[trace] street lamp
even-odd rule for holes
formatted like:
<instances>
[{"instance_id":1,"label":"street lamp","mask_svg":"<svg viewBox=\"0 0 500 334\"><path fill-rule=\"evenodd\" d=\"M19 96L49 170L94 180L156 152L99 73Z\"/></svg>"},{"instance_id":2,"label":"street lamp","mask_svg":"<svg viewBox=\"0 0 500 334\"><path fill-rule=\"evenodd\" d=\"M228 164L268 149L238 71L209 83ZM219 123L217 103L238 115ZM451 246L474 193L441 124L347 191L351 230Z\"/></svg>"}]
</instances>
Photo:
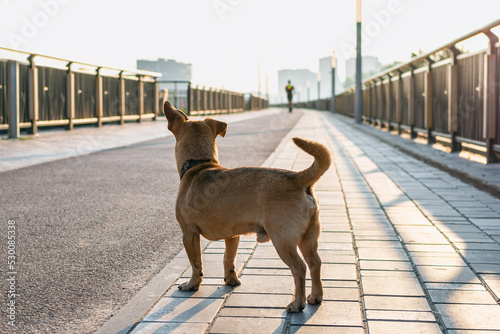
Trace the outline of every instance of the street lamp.
<instances>
[{"instance_id":1,"label":"street lamp","mask_svg":"<svg viewBox=\"0 0 500 334\"><path fill-rule=\"evenodd\" d=\"M334 50L332 55L331 62L331 66L332 84L332 104L331 109L332 107L332 113L335 113L335 81L336 63L336 57L335 52Z\"/></svg>"},{"instance_id":2,"label":"street lamp","mask_svg":"<svg viewBox=\"0 0 500 334\"><path fill-rule=\"evenodd\" d=\"M356 56L356 80L355 103L355 115L356 123L361 123L362 105L362 90L361 85L362 69L361 46L362 41L361 34L362 9L362 0L357 0L356 13L357 38L356 47L357 51Z\"/></svg>"}]
</instances>

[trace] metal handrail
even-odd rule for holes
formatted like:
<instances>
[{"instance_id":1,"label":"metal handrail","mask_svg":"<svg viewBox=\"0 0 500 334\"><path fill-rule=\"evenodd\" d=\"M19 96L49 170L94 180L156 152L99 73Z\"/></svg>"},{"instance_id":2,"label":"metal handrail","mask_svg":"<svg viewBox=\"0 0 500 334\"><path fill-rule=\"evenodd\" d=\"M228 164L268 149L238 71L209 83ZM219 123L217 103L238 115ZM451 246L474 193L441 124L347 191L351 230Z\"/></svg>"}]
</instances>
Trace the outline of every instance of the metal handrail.
<instances>
[{"instance_id":1,"label":"metal handrail","mask_svg":"<svg viewBox=\"0 0 500 334\"><path fill-rule=\"evenodd\" d=\"M387 70L372 76L362 81L364 82L368 82L397 71L403 70L404 68L411 67L411 64L419 62L428 59L433 55L440 51L453 48L456 44L475 36L489 31L493 28L500 25L500 19L498 19L482 27L464 35L429 52L425 54L417 56L402 64L395 65L395 66ZM343 92L337 95L343 94L345 92L349 91L352 87Z\"/></svg>"},{"instance_id":2,"label":"metal handrail","mask_svg":"<svg viewBox=\"0 0 500 334\"><path fill-rule=\"evenodd\" d=\"M69 64L76 64L93 67L100 69L104 69L137 75L144 76L157 77L161 77L163 74L155 72L140 70L127 70L110 67L98 65L77 61L69 60L67 59L40 54L23 51L8 48L0 46L0 50L5 50L5 51L28 55L27 59L37 57L42 57L47 59L65 62Z\"/></svg>"}]
</instances>

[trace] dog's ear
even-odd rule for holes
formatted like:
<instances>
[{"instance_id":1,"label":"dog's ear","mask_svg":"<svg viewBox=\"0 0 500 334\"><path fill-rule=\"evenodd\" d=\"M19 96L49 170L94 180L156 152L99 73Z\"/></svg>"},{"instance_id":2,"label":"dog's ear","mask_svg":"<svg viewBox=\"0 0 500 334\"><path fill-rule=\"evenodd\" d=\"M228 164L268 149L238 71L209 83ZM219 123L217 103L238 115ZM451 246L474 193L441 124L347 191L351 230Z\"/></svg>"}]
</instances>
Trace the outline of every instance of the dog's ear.
<instances>
[{"instance_id":1,"label":"dog's ear","mask_svg":"<svg viewBox=\"0 0 500 334\"><path fill-rule=\"evenodd\" d=\"M227 128L227 124L223 122L215 120L216 119L206 118L205 121L212 129L213 133L214 133L214 137L217 137L217 135L221 135L223 137L225 136Z\"/></svg>"},{"instance_id":2,"label":"dog's ear","mask_svg":"<svg viewBox=\"0 0 500 334\"><path fill-rule=\"evenodd\" d=\"M182 124L189 119L188 118L182 111L175 108L174 107L169 101L165 101L163 110L166 117L168 121L168 128L171 132L175 133L181 124Z\"/></svg>"}]
</instances>

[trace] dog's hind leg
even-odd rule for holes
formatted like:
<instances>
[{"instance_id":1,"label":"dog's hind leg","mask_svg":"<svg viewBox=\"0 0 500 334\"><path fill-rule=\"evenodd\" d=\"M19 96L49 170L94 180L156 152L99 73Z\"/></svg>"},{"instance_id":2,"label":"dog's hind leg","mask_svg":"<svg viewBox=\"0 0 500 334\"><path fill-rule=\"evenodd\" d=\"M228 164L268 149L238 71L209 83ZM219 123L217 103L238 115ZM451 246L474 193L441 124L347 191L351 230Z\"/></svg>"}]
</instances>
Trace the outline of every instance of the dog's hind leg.
<instances>
[{"instance_id":1,"label":"dog's hind leg","mask_svg":"<svg viewBox=\"0 0 500 334\"><path fill-rule=\"evenodd\" d=\"M304 309L306 304L305 289L306 266L297 252L297 246L295 243L291 243L287 240L283 240L279 238L275 238L271 237L273 243L280 257L286 265L288 265L291 270L295 283L294 298L290 304L286 307L288 312L300 312Z\"/></svg>"},{"instance_id":2,"label":"dog's hind leg","mask_svg":"<svg viewBox=\"0 0 500 334\"><path fill-rule=\"evenodd\" d=\"M179 289L183 291L197 291L201 284L203 275L202 266L201 248L200 241L200 234L196 233L184 233L183 237L183 241L192 269L192 275L190 281L184 283L179 286Z\"/></svg>"},{"instance_id":3,"label":"dog's hind leg","mask_svg":"<svg viewBox=\"0 0 500 334\"><path fill-rule=\"evenodd\" d=\"M236 236L232 238L225 239L225 245L226 245L223 262L224 266L224 280L226 285L232 286L236 286L242 284L238 277L235 271L235 260L237 253L238 248L240 239L240 236Z\"/></svg>"},{"instance_id":4,"label":"dog's hind leg","mask_svg":"<svg viewBox=\"0 0 500 334\"><path fill-rule=\"evenodd\" d=\"M318 240L320 232L320 227L317 215L311 219L311 224L299 243L299 247L304 258L308 266L310 271L312 287L311 293L306 300L311 304L318 304L322 302L323 298L323 292L321 278L321 260L318 253Z\"/></svg>"}]
</instances>

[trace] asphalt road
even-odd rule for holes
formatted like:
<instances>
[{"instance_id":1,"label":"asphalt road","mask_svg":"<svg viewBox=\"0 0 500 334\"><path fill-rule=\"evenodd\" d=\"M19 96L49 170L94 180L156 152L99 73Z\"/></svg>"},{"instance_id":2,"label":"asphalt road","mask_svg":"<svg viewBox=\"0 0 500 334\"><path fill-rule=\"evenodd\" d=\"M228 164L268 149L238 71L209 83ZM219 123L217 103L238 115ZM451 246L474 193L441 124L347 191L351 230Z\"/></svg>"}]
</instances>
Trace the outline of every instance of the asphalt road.
<instances>
[{"instance_id":1,"label":"asphalt road","mask_svg":"<svg viewBox=\"0 0 500 334\"><path fill-rule=\"evenodd\" d=\"M172 136L126 147L0 173L0 203L2 259L0 269L1 277L6 277L7 225L9 220L15 221L17 242L16 307L16 326L14 331L8 326L5 311L7 284L2 278L0 332L37 333L92 333L129 300L182 249L181 234L174 215L175 198L179 182L174 160L174 138ZM279 115L267 116L230 124L226 137L218 139L220 164L226 167L260 166L299 119L300 112L289 113L285 111Z\"/></svg>"}]
</instances>

